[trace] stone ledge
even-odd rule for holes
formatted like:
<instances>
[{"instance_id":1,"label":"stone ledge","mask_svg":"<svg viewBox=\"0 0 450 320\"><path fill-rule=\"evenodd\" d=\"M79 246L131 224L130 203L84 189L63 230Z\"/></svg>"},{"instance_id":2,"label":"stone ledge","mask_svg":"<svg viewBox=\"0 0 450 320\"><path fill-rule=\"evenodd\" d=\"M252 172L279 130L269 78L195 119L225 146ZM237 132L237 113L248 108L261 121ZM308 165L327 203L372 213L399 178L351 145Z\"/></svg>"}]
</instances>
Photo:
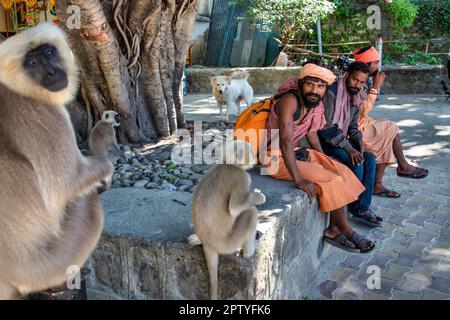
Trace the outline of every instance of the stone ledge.
<instances>
[{"instance_id":1,"label":"stone ledge","mask_svg":"<svg viewBox=\"0 0 450 320\"><path fill-rule=\"evenodd\" d=\"M411 94L434 93L442 93L442 89L440 85L440 77L446 77L446 70L444 66L423 65L417 66L399 65L401 66L383 66L383 69L386 73L386 79L382 89L382 93L389 94ZM273 93L283 81L290 77L298 75L300 67L266 67L264 68L237 68L246 70L250 73L249 82L253 87L255 94L260 94ZM223 74L229 73L231 69L227 68L187 68L188 93L211 93L210 77Z\"/></svg>"},{"instance_id":2,"label":"stone ledge","mask_svg":"<svg viewBox=\"0 0 450 320\"><path fill-rule=\"evenodd\" d=\"M191 246L184 241L193 231L191 224L191 194L180 192L166 192L134 188L114 189L102 194L105 211L105 227L103 237L86 266L92 270L92 276L86 281L88 299L208 299L209 282L206 263L201 246ZM260 176L252 171L253 187L257 187L265 193L268 200L266 204L259 207L260 211L258 230L263 234L258 241L256 255L251 259L246 259L233 255L221 256L219 270L219 297L223 299L300 299L314 276L321 259L327 251L321 239L322 233L328 222L328 215L320 213L316 199L310 204L305 194L293 188L290 182L278 181L268 177Z\"/></svg>"}]
</instances>

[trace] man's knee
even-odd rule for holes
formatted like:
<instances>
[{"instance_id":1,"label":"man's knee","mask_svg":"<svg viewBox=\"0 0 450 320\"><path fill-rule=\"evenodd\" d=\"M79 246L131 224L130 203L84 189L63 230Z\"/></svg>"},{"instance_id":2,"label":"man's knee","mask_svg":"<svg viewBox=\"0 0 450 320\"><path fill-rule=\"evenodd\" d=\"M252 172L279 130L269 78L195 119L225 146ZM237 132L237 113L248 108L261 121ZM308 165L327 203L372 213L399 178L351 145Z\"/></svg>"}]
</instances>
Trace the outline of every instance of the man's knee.
<instances>
[{"instance_id":1,"label":"man's knee","mask_svg":"<svg viewBox=\"0 0 450 320\"><path fill-rule=\"evenodd\" d=\"M376 157L373 153L366 151L364 153L364 157L365 165L368 166L372 167L376 167Z\"/></svg>"}]
</instances>

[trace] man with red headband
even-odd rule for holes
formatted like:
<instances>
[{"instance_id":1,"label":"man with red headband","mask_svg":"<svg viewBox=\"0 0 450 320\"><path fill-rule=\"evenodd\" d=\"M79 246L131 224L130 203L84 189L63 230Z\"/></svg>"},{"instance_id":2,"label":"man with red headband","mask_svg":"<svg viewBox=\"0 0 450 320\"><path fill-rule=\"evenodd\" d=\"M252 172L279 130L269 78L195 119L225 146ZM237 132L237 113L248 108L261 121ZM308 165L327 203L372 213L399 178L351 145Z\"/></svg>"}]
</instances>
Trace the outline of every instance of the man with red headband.
<instances>
[{"instance_id":1,"label":"man with red headband","mask_svg":"<svg viewBox=\"0 0 450 320\"><path fill-rule=\"evenodd\" d=\"M379 91L385 79L385 74L379 71L380 56L377 50L373 47L366 47L353 52L356 61L366 63L369 67L369 71L373 78L373 86L369 91L368 97L360 106L358 126L363 136L363 141L369 151L375 154L377 159L377 166L375 182L373 193L378 196L396 198L401 195L385 187L382 182L386 166L398 162L397 176L419 179L428 176L428 170L416 167L408 163L404 155L400 138L398 133L399 129L395 122L384 119L376 120L369 117L369 113L373 108Z\"/></svg>"},{"instance_id":2,"label":"man with red headband","mask_svg":"<svg viewBox=\"0 0 450 320\"><path fill-rule=\"evenodd\" d=\"M325 241L335 246L350 252L366 253L374 249L375 244L354 231L348 223L344 209L347 205L355 201L365 189L358 179L345 165L333 160L324 154L316 132L325 125L324 108L322 100L329 87L335 80L334 73L320 66L315 63L306 63L300 71L300 76L291 78L283 82L273 97L270 113L267 123L269 145L267 149L272 160L268 167L274 178L293 181L296 188L303 190L311 198L317 196L319 200L320 210L325 213L330 211L330 224L323 234ZM305 137L313 149L299 148L300 141Z\"/></svg>"}]
</instances>

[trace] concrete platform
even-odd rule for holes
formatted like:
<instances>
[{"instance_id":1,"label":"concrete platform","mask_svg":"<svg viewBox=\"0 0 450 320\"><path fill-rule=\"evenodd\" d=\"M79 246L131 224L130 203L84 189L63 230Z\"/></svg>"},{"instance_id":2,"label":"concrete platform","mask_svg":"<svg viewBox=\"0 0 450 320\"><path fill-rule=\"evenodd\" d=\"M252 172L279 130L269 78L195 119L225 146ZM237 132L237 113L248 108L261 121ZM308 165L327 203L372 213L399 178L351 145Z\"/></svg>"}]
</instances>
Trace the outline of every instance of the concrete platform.
<instances>
[{"instance_id":1,"label":"concrete platform","mask_svg":"<svg viewBox=\"0 0 450 320\"><path fill-rule=\"evenodd\" d=\"M113 189L102 194L105 211L105 223L104 234L98 246L87 265L92 271L92 276L87 281L88 299L208 299L209 283L206 264L201 246L190 246L185 240L193 231L191 224L191 193L167 192L143 189L129 188L127 189ZM257 187L266 194L268 201L260 209L258 230L263 234L258 241L256 254L251 260L232 255L220 257L219 278L219 299L300 299L314 277L315 271L326 252L321 237L328 220L328 215L319 212L316 199L310 204L305 194L293 188L290 182L278 181L266 176L259 176L254 168L252 187Z\"/></svg>"}]
</instances>

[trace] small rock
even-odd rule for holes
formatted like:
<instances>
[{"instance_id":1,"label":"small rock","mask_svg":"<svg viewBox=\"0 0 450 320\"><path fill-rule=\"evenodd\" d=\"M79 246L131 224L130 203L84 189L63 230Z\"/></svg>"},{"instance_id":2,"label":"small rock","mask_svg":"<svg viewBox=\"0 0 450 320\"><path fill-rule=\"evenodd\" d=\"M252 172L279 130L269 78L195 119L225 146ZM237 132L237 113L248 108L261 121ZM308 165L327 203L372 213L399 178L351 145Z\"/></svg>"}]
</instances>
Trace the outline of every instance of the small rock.
<instances>
[{"instance_id":1,"label":"small rock","mask_svg":"<svg viewBox=\"0 0 450 320\"><path fill-rule=\"evenodd\" d=\"M194 182L190 180L186 179L183 179L181 180L177 183L181 186L193 186L194 184Z\"/></svg>"},{"instance_id":2,"label":"small rock","mask_svg":"<svg viewBox=\"0 0 450 320\"><path fill-rule=\"evenodd\" d=\"M116 163L116 164L120 165L121 164L125 164L126 162L126 161L120 158L119 158Z\"/></svg>"},{"instance_id":3,"label":"small rock","mask_svg":"<svg viewBox=\"0 0 450 320\"><path fill-rule=\"evenodd\" d=\"M118 180L112 182L112 187L115 188L120 188L122 185L122 183Z\"/></svg>"},{"instance_id":4,"label":"small rock","mask_svg":"<svg viewBox=\"0 0 450 320\"><path fill-rule=\"evenodd\" d=\"M181 172L185 174L191 174L194 172L189 168L183 167L179 169L181 170Z\"/></svg>"},{"instance_id":5,"label":"small rock","mask_svg":"<svg viewBox=\"0 0 450 320\"><path fill-rule=\"evenodd\" d=\"M122 187L130 187L132 183L130 182L132 181L127 180L123 180L122 183Z\"/></svg>"},{"instance_id":6,"label":"small rock","mask_svg":"<svg viewBox=\"0 0 450 320\"><path fill-rule=\"evenodd\" d=\"M136 155L131 151L125 151L123 154L124 156L127 160L132 158Z\"/></svg>"},{"instance_id":7,"label":"small rock","mask_svg":"<svg viewBox=\"0 0 450 320\"><path fill-rule=\"evenodd\" d=\"M175 186L171 184L166 182L161 185L162 190L167 191L175 191L177 190L176 186Z\"/></svg>"},{"instance_id":8,"label":"small rock","mask_svg":"<svg viewBox=\"0 0 450 320\"><path fill-rule=\"evenodd\" d=\"M137 181L134 185L134 187L138 188L142 188L146 186L148 184L148 180L141 180Z\"/></svg>"},{"instance_id":9,"label":"small rock","mask_svg":"<svg viewBox=\"0 0 450 320\"><path fill-rule=\"evenodd\" d=\"M147 183L145 186L145 188L150 189L155 189L159 187L159 184L154 182L150 182L152 183Z\"/></svg>"},{"instance_id":10,"label":"small rock","mask_svg":"<svg viewBox=\"0 0 450 320\"><path fill-rule=\"evenodd\" d=\"M125 179L130 179L131 178L133 174L131 172L128 172L124 173L122 178Z\"/></svg>"},{"instance_id":11,"label":"small rock","mask_svg":"<svg viewBox=\"0 0 450 320\"><path fill-rule=\"evenodd\" d=\"M121 170L126 171L128 171L132 169L132 166L129 164L124 164L121 169Z\"/></svg>"},{"instance_id":12,"label":"small rock","mask_svg":"<svg viewBox=\"0 0 450 320\"><path fill-rule=\"evenodd\" d=\"M202 178L203 176L202 174L194 173L190 176L191 181L192 180L197 180Z\"/></svg>"},{"instance_id":13,"label":"small rock","mask_svg":"<svg viewBox=\"0 0 450 320\"><path fill-rule=\"evenodd\" d=\"M160 153L155 156L155 159L162 160L168 160L171 156L171 152L165 151Z\"/></svg>"},{"instance_id":14,"label":"small rock","mask_svg":"<svg viewBox=\"0 0 450 320\"><path fill-rule=\"evenodd\" d=\"M128 145L124 145L122 149L123 152L131 151L131 149Z\"/></svg>"},{"instance_id":15,"label":"small rock","mask_svg":"<svg viewBox=\"0 0 450 320\"><path fill-rule=\"evenodd\" d=\"M191 167L191 170L195 173L202 173L205 169L204 165L195 165Z\"/></svg>"},{"instance_id":16,"label":"small rock","mask_svg":"<svg viewBox=\"0 0 450 320\"><path fill-rule=\"evenodd\" d=\"M176 168L173 172L174 175L179 176L181 173L181 171L177 169Z\"/></svg>"},{"instance_id":17,"label":"small rock","mask_svg":"<svg viewBox=\"0 0 450 320\"><path fill-rule=\"evenodd\" d=\"M184 185L179 187L178 186L178 191L185 192L189 191L190 186Z\"/></svg>"}]
</instances>

